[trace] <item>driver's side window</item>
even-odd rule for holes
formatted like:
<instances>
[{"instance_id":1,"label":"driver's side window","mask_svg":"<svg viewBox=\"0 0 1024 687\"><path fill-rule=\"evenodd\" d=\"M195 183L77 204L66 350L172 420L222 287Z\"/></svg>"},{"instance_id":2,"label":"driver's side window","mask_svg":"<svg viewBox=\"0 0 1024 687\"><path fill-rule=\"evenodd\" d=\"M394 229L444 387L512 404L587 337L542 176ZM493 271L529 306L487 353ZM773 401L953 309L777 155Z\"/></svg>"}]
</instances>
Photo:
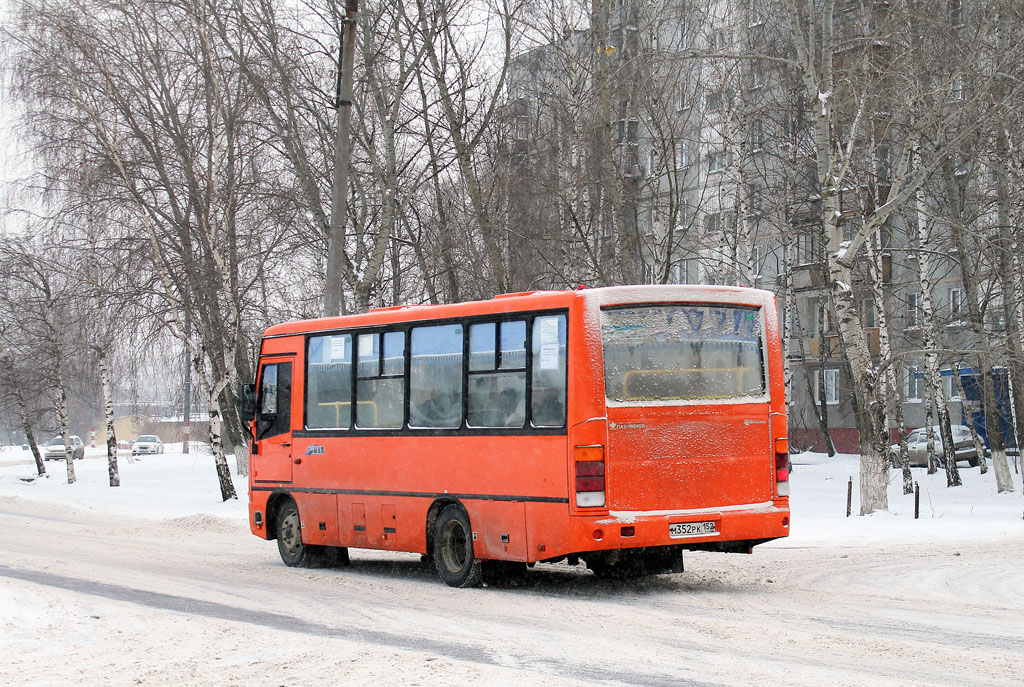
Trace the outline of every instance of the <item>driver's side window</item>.
<instances>
[{"instance_id":1,"label":"driver's side window","mask_svg":"<svg viewBox=\"0 0 1024 687\"><path fill-rule=\"evenodd\" d=\"M262 366L259 388L257 427L257 439L283 434L290 431L291 381L291 363L269 363Z\"/></svg>"},{"instance_id":2,"label":"driver's side window","mask_svg":"<svg viewBox=\"0 0 1024 687\"><path fill-rule=\"evenodd\" d=\"M261 415L273 415L277 413L278 377L278 364L264 365L260 391L260 411Z\"/></svg>"}]
</instances>

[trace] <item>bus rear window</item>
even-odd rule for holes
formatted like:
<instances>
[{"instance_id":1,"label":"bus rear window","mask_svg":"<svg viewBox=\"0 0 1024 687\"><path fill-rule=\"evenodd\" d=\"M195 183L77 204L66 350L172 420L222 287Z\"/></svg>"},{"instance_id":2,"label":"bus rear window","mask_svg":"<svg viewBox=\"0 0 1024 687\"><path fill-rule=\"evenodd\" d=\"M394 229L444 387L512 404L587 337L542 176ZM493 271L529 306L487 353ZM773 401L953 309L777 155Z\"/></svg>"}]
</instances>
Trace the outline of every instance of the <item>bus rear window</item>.
<instances>
[{"instance_id":1,"label":"bus rear window","mask_svg":"<svg viewBox=\"0 0 1024 687\"><path fill-rule=\"evenodd\" d=\"M602 310L602 335L606 397L609 402L642 403L763 397L765 390L762 337L762 318L759 308L676 304L637 306Z\"/></svg>"}]
</instances>

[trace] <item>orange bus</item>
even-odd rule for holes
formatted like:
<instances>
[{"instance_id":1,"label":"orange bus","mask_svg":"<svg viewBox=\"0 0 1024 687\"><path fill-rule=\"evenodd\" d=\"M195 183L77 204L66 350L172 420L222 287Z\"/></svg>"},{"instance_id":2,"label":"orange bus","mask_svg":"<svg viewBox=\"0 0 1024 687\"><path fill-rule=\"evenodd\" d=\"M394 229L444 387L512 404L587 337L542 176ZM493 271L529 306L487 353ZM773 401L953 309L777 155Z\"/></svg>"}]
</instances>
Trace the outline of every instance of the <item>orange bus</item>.
<instances>
[{"instance_id":1,"label":"orange bus","mask_svg":"<svg viewBox=\"0 0 1024 687\"><path fill-rule=\"evenodd\" d=\"M537 562L582 561L598 575L619 577L682 571L683 549L750 553L753 546L789 534L787 423L778 317L773 294L749 288L682 286L624 286L500 295L488 301L378 309L362 314L281 324L267 329L261 344L256 383L243 389L243 411L252 433L249 506L251 532L276 543L286 565L347 562L349 547L417 552L432 559L442 580L452 586L476 586L489 571L518 572Z\"/></svg>"}]
</instances>

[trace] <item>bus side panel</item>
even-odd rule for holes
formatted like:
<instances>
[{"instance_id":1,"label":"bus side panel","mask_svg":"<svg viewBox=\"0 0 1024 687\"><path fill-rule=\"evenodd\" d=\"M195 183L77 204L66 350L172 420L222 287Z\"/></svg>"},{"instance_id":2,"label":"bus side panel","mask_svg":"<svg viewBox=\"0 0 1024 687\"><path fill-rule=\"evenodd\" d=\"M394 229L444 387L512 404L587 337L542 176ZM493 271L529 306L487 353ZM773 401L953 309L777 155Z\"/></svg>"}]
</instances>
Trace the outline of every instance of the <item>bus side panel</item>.
<instances>
[{"instance_id":1,"label":"bus side panel","mask_svg":"<svg viewBox=\"0 0 1024 687\"><path fill-rule=\"evenodd\" d=\"M568 510L568 505L563 503L545 503L531 502L526 505L528 556L528 561L533 562L561 556L575 551L576 547L571 535L571 519Z\"/></svg>"},{"instance_id":2,"label":"bus side panel","mask_svg":"<svg viewBox=\"0 0 1024 687\"><path fill-rule=\"evenodd\" d=\"M295 487L341 491L333 519L338 524L338 545L360 548L383 548L426 553L426 514L436 499L448 497L460 501L470 514L472 526L478 532L477 551L483 557L527 561L526 518L524 503L532 504L532 499L566 499L567 489L565 435L500 437L473 435L428 437L406 436L354 436L340 437L294 437L294 448L302 463L295 466ZM567 516L567 505L560 502L555 510L562 519ZM393 522L385 524L385 506L393 507ZM510 536L507 544L501 541L502 533ZM383 531L386 526L396 531L392 533Z\"/></svg>"},{"instance_id":3,"label":"bus side panel","mask_svg":"<svg viewBox=\"0 0 1024 687\"><path fill-rule=\"evenodd\" d=\"M337 514L337 497L332 494L293 493L293 497L297 504L302 524L302 539L304 543L312 545L337 545L339 538Z\"/></svg>"},{"instance_id":4,"label":"bus side panel","mask_svg":"<svg viewBox=\"0 0 1024 687\"><path fill-rule=\"evenodd\" d=\"M523 502L483 501L472 500L464 502L476 540L474 544L474 554L480 558L527 562L526 508Z\"/></svg>"}]
</instances>

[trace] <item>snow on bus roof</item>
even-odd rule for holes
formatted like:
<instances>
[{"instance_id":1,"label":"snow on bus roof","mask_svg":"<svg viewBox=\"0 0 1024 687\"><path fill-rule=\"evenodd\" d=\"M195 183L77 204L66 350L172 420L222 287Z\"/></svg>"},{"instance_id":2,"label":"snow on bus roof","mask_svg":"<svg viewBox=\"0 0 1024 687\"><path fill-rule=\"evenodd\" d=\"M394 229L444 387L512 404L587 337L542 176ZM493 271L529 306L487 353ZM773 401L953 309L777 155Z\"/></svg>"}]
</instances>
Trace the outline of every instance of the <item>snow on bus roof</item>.
<instances>
[{"instance_id":1,"label":"snow on bus roof","mask_svg":"<svg viewBox=\"0 0 1024 687\"><path fill-rule=\"evenodd\" d=\"M500 294L491 299L447 304L413 304L372 309L368 312L329 318L285 322L272 326L265 331L264 336L278 336L365 325L387 324L408 321L410 312L422 313L424 321L440 316L458 316L461 310L470 310L489 304L499 304L505 307L493 312L505 312L504 308L515 309L520 303L547 298L583 298L587 312L607 306L651 302L676 302L685 301L757 306L772 304L774 295L767 291L743 287L690 285L625 285L571 290L542 290Z\"/></svg>"},{"instance_id":2,"label":"snow on bus roof","mask_svg":"<svg viewBox=\"0 0 1024 687\"><path fill-rule=\"evenodd\" d=\"M579 291L589 306L604 307L612 305L623 305L633 303L687 301L758 306L763 306L773 302L774 295L768 291L744 287L692 285L632 285L604 287Z\"/></svg>"}]
</instances>

